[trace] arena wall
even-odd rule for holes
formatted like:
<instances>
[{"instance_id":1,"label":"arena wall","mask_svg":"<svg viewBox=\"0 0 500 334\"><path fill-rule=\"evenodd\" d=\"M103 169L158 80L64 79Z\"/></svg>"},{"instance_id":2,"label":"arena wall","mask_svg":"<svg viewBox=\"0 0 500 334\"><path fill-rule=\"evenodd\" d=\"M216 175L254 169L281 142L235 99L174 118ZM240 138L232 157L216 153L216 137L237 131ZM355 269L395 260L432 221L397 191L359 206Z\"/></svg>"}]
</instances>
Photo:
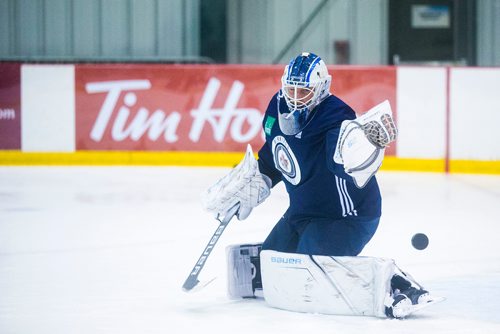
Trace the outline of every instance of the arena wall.
<instances>
[{"instance_id":1,"label":"arena wall","mask_svg":"<svg viewBox=\"0 0 500 334\"><path fill-rule=\"evenodd\" d=\"M218 65L92 64L52 65L0 63L0 73L4 74L0 88L0 165L138 165L194 165L229 166L239 161L247 143L251 143L255 150L263 143L262 115L272 97L280 87L281 66L261 65ZM500 68L352 66L330 66L333 75L332 92L347 102L360 114L386 99L390 101L400 133L398 140L387 151L382 169L448 172L500 173L500 137L495 127L500 121L500 98L496 90L500 85Z\"/></svg>"}]
</instances>

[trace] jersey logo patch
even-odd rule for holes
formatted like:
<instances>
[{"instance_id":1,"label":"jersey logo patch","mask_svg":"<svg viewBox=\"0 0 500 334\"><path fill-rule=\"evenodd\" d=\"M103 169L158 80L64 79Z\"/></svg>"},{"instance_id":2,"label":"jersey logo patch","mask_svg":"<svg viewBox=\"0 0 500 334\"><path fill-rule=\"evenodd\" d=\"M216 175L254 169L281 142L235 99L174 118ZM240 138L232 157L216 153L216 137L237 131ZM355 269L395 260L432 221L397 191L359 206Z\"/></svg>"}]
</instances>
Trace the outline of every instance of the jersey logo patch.
<instances>
[{"instance_id":1,"label":"jersey logo patch","mask_svg":"<svg viewBox=\"0 0 500 334\"><path fill-rule=\"evenodd\" d=\"M277 119L271 116L267 116L264 128L265 134L270 136L271 135L271 131L274 124L276 120Z\"/></svg>"},{"instance_id":2,"label":"jersey logo patch","mask_svg":"<svg viewBox=\"0 0 500 334\"><path fill-rule=\"evenodd\" d=\"M293 152L283 136L278 136L273 139L272 144L272 150L274 158L274 162L275 166L291 184L296 185L300 183L301 177L301 173L299 165L295 156Z\"/></svg>"}]
</instances>

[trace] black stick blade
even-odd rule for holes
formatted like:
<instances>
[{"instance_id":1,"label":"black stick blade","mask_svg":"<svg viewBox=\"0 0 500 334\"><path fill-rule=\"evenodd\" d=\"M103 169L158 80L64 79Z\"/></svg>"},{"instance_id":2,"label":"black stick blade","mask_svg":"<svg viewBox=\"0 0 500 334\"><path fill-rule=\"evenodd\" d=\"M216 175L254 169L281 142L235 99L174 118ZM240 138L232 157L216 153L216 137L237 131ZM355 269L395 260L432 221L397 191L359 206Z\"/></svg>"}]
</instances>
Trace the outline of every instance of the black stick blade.
<instances>
[{"instance_id":1,"label":"black stick blade","mask_svg":"<svg viewBox=\"0 0 500 334\"><path fill-rule=\"evenodd\" d=\"M190 291L200 282L197 278L193 276L189 276L184 283L182 287L182 288L185 292L189 292Z\"/></svg>"}]
</instances>

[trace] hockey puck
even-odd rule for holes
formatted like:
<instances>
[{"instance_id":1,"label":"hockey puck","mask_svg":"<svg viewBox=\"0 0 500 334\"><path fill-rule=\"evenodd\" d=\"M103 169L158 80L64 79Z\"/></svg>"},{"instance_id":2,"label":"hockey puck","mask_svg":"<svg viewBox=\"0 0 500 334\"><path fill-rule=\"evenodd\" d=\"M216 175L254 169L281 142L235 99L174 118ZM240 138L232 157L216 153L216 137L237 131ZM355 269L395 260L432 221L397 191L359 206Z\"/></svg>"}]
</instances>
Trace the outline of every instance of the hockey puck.
<instances>
[{"instance_id":1,"label":"hockey puck","mask_svg":"<svg viewBox=\"0 0 500 334\"><path fill-rule=\"evenodd\" d=\"M421 233L417 233L412 237L411 242L414 248L418 250L422 250L428 247L429 241L428 237L425 234Z\"/></svg>"}]
</instances>

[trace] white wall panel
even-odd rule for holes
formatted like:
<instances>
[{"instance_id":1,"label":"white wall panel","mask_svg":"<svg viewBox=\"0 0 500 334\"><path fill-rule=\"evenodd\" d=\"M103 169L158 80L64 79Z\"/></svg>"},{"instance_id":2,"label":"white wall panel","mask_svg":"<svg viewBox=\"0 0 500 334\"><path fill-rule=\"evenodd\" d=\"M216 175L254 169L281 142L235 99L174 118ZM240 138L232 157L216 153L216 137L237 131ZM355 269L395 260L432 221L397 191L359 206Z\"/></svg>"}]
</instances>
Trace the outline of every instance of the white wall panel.
<instances>
[{"instance_id":1,"label":"white wall panel","mask_svg":"<svg viewBox=\"0 0 500 334\"><path fill-rule=\"evenodd\" d=\"M27 152L44 151L62 152L75 150L75 98L74 65L23 65L21 69L21 103L22 107L21 120L22 127L21 134L22 150Z\"/></svg>"},{"instance_id":2,"label":"white wall panel","mask_svg":"<svg viewBox=\"0 0 500 334\"><path fill-rule=\"evenodd\" d=\"M494 160L500 160L500 132L499 128L500 120L500 68L456 68L451 70L450 99L451 120L450 124L451 136L450 159Z\"/></svg>"},{"instance_id":3,"label":"white wall panel","mask_svg":"<svg viewBox=\"0 0 500 334\"><path fill-rule=\"evenodd\" d=\"M397 142L397 156L405 158L416 158L441 159L445 157L446 143L446 68L410 67L400 67L397 71L397 120L399 131L399 136Z\"/></svg>"}]
</instances>

